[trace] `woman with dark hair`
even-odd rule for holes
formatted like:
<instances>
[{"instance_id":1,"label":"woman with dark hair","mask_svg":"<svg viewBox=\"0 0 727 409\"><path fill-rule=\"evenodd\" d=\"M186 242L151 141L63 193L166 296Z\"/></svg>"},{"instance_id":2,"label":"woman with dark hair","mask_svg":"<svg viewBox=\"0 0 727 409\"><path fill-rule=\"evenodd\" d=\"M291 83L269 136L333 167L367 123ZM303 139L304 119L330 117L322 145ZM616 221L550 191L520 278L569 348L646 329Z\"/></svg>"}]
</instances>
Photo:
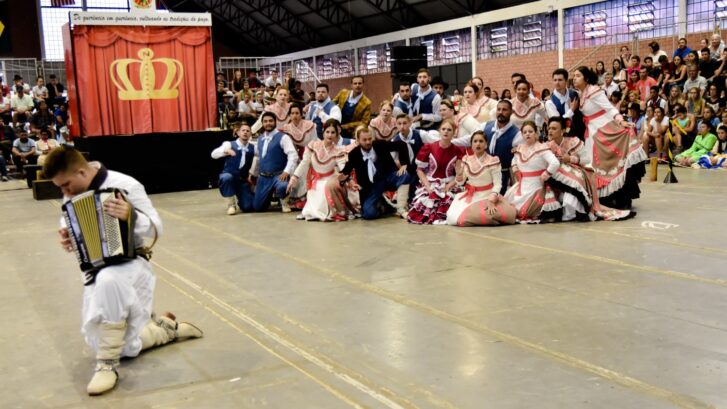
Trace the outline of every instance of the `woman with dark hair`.
<instances>
[{"instance_id":1,"label":"woman with dark hair","mask_svg":"<svg viewBox=\"0 0 727 409\"><path fill-rule=\"evenodd\" d=\"M496 90L492 90L491 94L491 98L496 101L499 101L500 98Z\"/></svg>"},{"instance_id":2,"label":"woman with dark hair","mask_svg":"<svg viewBox=\"0 0 727 409\"><path fill-rule=\"evenodd\" d=\"M334 199L328 197L326 185L330 179L337 178L337 172L344 168L347 155L343 148L338 145L341 129L340 123L334 119L329 119L324 126L323 139L318 141L317 137L307 145L301 161L298 165L288 184L288 192L293 191L302 179L306 186L306 203L297 219L302 220L315 220L322 221L343 220L348 219L333 209L346 206L338 206L333 203Z\"/></svg>"},{"instance_id":3,"label":"woman with dark hair","mask_svg":"<svg viewBox=\"0 0 727 409\"><path fill-rule=\"evenodd\" d=\"M708 169L724 167L727 168L727 125L722 124L717 127L717 139L711 151L700 158L698 164L700 167Z\"/></svg>"},{"instance_id":4,"label":"woman with dark hair","mask_svg":"<svg viewBox=\"0 0 727 409\"><path fill-rule=\"evenodd\" d=\"M717 138L713 133L712 125L705 121L700 123L698 128L698 132L692 145L690 148L675 156L676 162L683 166L690 166L695 163L704 155L705 155L711 151L717 141Z\"/></svg>"},{"instance_id":5,"label":"woman with dark hair","mask_svg":"<svg viewBox=\"0 0 727 409\"><path fill-rule=\"evenodd\" d=\"M524 80L518 80L515 85L516 97L512 99L512 112L511 121L513 125L519 128L525 121L533 121L538 127L542 126L544 120L547 116L547 112L544 105L541 101L530 94L530 84Z\"/></svg>"},{"instance_id":6,"label":"woman with dark hair","mask_svg":"<svg viewBox=\"0 0 727 409\"><path fill-rule=\"evenodd\" d=\"M553 192L544 184L558 169L561 164L546 144L538 143L537 125L531 121L524 121L520 131L525 142L515 148L515 153L511 168L516 178L517 182L506 191L504 199L513 204L517 211L517 219L519 223L539 223L543 212L554 212L560 209L560 205L555 198Z\"/></svg>"},{"instance_id":7,"label":"woman with dark hair","mask_svg":"<svg viewBox=\"0 0 727 409\"><path fill-rule=\"evenodd\" d=\"M541 97L542 101L546 101L551 96L551 92L548 88L544 88L541 92Z\"/></svg>"},{"instance_id":8,"label":"woman with dark hair","mask_svg":"<svg viewBox=\"0 0 727 409\"><path fill-rule=\"evenodd\" d=\"M619 59L614 59L612 63L612 67L613 81L617 83L622 81L626 81L626 70L622 67L624 67L623 62Z\"/></svg>"},{"instance_id":9,"label":"woman with dark hair","mask_svg":"<svg viewBox=\"0 0 727 409\"><path fill-rule=\"evenodd\" d=\"M580 95L580 106L587 129L585 141L588 158L589 165L594 169L598 194L604 204L621 209L630 208L632 200L639 197L640 193L638 183L645 173L644 161L648 158L634 130L634 125L625 120L609 101L605 93L597 84L597 75L587 67L580 65L573 74L574 86Z\"/></svg>"},{"instance_id":10,"label":"woman with dark hair","mask_svg":"<svg viewBox=\"0 0 727 409\"><path fill-rule=\"evenodd\" d=\"M472 118L479 124L483 124L492 119L497 107L497 102L481 93L481 90L476 83L470 81L463 87L463 100L458 113L457 118L458 127L461 122L467 117Z\"/></svg>"},{"instance_id":11,"label":"woman with dark hair","mask_svg":"<svg viewBox=\"0 0 727 409\"><path fill-rule=\"evenodd\" d=\"M304 119L301 106L297 104L291 104L291 105L288 111L288 117L291 121L279 128L285 133L288 134L298 150L300 157L302 157L304 150L309 143L315 139L317 139L316 126L312 121Z\"/></svg>"},{"instance_id":12,"label":"woman with dark hair","mask_svg":"<svg viewBox=\"0 0 727 409\"><path fill-rule=\"evenodd\" d=\"M593 171L582 165L588 161L588 154L585 148L585 144L577 137L566 135L566 124L565 119L558 117L552 117L548 124L548 146L561 164L557 171L553 173L547 183L558 193L556 196L561 204L563 210L561 220L568 221L576 219L583 221L600 219L611 220L617 220L625 218L631 215L629 211L611 209L599 203L597 192L594 187L595 179Z\"/></svg>"},{"instance_id":13,"label":"woman with dark hair","mask_svg":"<svg viewBox=\"0 0 727 409\"><path fill-rule=\"evenodd\" d=\"M605 82L605 75L606 71L605 69L605 65L603 61L597 61L595 69L595 71L598 76L598 85L603 85ZM545 100L544 96L542 100Z\"/></svg>"},{"instance_id":14,"label":"woman with dark hair","mask_svg":"<svg viewBox=\"0 0 727 409\"><path fill-rule=\"evenodd\" d=\"M500 100L512 100L511 91L507 88L502 91Z\"/></svg>"},{"instance_id":15,"label":"woman with dark hair","mask_svg":"<svg viewBox=\"0 0 727 409\"><path fill-rule=\"evenodd\" d=\"M652 57L653 67L657 69L661 68L661 63L660 56L668 57L665 51L661 50L659 44L655 41L651 41L648 45L650 52L646 57Z\"/></svg>"},{"instance_id":16,"label":"woman with dark hair","mask_svg":"<svg viewBox=\"0 0 727 409\"><path fill-rule=\"evenodd\" d=\"M456 195L447 212L447 224L459 226L514 224L516 220L516 209L500 195L502 173L500 161L497 156L492 156L487 153L487 141L483 131L478 130L472 134L470 142L472 149L472 154L466 154L462 160L463 165L461 174L456 176L455 181L465 189Z\"/></svg>"}]
</instances>

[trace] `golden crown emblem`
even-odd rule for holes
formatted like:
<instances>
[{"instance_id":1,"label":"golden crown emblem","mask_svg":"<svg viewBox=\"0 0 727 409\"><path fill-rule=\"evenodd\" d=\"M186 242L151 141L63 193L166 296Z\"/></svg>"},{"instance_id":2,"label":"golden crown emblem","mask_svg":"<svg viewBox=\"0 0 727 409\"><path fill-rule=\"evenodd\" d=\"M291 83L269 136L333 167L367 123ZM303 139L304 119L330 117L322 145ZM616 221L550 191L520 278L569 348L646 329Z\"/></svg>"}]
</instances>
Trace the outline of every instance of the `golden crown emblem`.
<instances>
[{"instance_id":1,"label":"golden crown emblem","mask_svg":"<svg viewBox=\"0 0 727 409\"><path fill-rule=\"evenodd\" d=\"M153 59L154 53L150 48L142 48L137 54L140 59L120 59L113 61L110 67L111 80L118 90L118 96L120 100L172 99L179 97L178 86L182 80L184 73L183 66L179 60L168 58L161 58ZM154 64L165 64L167 73L164 81L160 87L156 89L156 75ZM140 88L136 88L129 77L128 67L132 64L139 64L139 70Z\"/></svg>"}]
</instances>

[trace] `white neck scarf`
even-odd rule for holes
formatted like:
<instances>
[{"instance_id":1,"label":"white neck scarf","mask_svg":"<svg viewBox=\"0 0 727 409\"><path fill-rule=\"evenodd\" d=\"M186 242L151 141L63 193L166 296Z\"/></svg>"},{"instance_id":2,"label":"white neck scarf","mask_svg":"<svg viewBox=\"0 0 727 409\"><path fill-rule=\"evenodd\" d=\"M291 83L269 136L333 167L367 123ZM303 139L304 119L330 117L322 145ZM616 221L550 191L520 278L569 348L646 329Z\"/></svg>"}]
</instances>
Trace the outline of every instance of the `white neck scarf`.
<instances>
[{"instance_id":1,"label":"white neck scarf","mask_svg":"<svg viewBox=\"0 0 727 409\"><path fill-rule=\"evenodd\" d=\"M367 161L368 175L370 182L373 183L374 181L374 177L376 173L376 168L374 163L377 158L373 146L368 153L362 150L362 156L364 161Z\"/></svg>"},{"instance_id":2,"label":"white neck scarf","mask_svg":"<svg viewBox=\"0 0 727 409\"><path fill-rule=\"evenodd\" d=\"M347 102L348 104L353 106L358 104L359 101L362 97L363 96L363 92L362 92L356 97L354 97L354 94L352 90L349 94L349 96Z\"/></svg>"},{"instance_id":3,"label":"white neck scarf","mask_svg":"<svg viewBox=\"0 0 727 409\"><path fill-rule=\"evenodd\" d=\"M248 144L244 144L244 145L237 140L235 142L241 149L241 159L239 167L240 169L243 168L246 162L246 156Z\"/></svg>"},{"instance_id":4,"label":"white neck scarf","mask_svg":"<svg viewBox=\"0 0 727 409\"><path fill-rule=\"evenodd\" d=\"M263 147L262 152L262 157L265 157L267 152L268 146L271 140L273 135L272 133L269 133L265 132L262 138Z\"/></svg>"},{"instance_id":5,"label":"white neck scarf","mask_svg":"<svg viewBox=\"0 0 727 409\"><path fill-rule=\"evenodd\" d=\"M430 86L429 85L427 91L422 91L421 87L417 85L417 98L414 104L413 109L415 115L419 115L420 106L422 99L432 92L432 87Z\"/></svg>"},{"instance_id":6,"label":"white neck scarf","mask_svg":"<svg viewBox=\"0 0 727 409\"><path fill-rule=\"evenodd\" d=\"M497 127L497 122L495 122L495 126L493 127L494 131L493 135L490 142L489 148L490 154L495 154L495 149L497 141L497 139L505 133L511 126L512 128L512 123L510 122L506 125L504 127L500 128Z\"/></svg>"}]
</instances>

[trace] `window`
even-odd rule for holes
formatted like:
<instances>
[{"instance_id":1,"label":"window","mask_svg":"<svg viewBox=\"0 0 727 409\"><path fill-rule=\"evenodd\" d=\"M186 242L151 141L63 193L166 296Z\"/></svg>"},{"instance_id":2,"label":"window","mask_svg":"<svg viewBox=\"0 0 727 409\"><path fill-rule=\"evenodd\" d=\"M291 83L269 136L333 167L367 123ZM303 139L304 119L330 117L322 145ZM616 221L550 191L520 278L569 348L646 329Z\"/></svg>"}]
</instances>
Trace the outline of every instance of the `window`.
<instances>
[{"instance_id":1,"label":"window","mask_svg":"<svg viewBox=\"0 0 727 409\"><path fill-rule=\"evenodd\" d=\"M687 4L687 33L707 32L712 31L718 21L723 28L727 17L727 1L717 0L689 0Z\"/></svg>"},{"instance_id":2,"label":"window","mask_svg":"<svg viewBox=\"0 0 727 409\"><path fill-rule=\"evenodd\" d=\"M328 54L317 58L316 59L316 67L318 79L323 80L350 76L354 74L354 55L352 50Z\"/></svg>"},{"instance_id":3,"label":"window","mask_svg":"<svg viewBox=\"0 0 727 409\"><path fill-rule=\"evenodd\" d=\"M557 14L539 14L490 24L477 27L478 39L478 59L489 59L515 55L528 54L538 52L557 50Z\"/></svg>"},{"instance_id":4,"label":"window","mask_svg":"<svg viewBox=\"0 0 727 409\"><path fill-rule=\"evenodd\" d=\"M50 0L40 0L42 25L43 53L45 60L64 60L64 50L61 27L68 22L68 13L71 11L78 11L82 10L82 0L74 0L72 5L61 7L53 7ZM104 12L129 12L129 5L128 0L87 0L87 11Z\"/></svg>"},{"instance_id":5,"label":"window","mask_svg":"<svg viewBox=\"0 0 727 409\"><path fill-rule=\"evenodd\" d=\"M590 47L608 43L612 44L631 41L634 36L643 39L672 36L678 32L678 0L614 0L572 8L565 10L565 49Z\"/></svg>"},{"instance_id":6,"label":"window","mask_svg":"<svg viewBox=\"0 0 727 409\"><path fill-rule=\"evenodd\" d=\"M427 47L427 58L429 67L450 64L462 63L471 61L471 34L469 28L455 31L411 39L410 44L414 46L419 45Z\"/></svg>"}]
</instances>

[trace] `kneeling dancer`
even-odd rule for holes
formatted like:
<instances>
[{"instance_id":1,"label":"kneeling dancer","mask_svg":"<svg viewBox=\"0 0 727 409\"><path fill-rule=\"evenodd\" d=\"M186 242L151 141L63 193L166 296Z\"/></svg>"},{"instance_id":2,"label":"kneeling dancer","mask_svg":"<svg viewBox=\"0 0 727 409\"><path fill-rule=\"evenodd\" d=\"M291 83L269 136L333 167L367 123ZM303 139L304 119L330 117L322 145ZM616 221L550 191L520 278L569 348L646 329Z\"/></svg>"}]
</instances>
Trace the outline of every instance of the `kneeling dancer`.
<instances>
[{"instance_id":1,"label":"kneeling dancer","mask_svg":"<svg viewBox=\"0 0 727 409\"><path fill-rule=\"evenodd\" d=\"M64 193L64 202L68 202L73 196L89 191L114 188L125 193L105 201L103 206L106 214L125 222L132 219L134 242L141 247L136 249L135 258L115 264L84 272L85 280L82 311L82 332L88 345L95 351L97 361L94 374L87 387L88 395L99 395L114 388L119 378L118 370L120 357L135 357L143 350L177 340L202 337L202 331L190 323L178 322L173 314L168 313L156 318L152 312L155 278L149 260L151 254L148 247L142 247L146 241L155 240L162 229L161 220L141 184L131 176L108 170L98 162L87 162L81 153L70 147L64 146L50 152L44 166L44 173ZM64 218L59 232L61 246L70 253L75 248Z\"/></svg>"}]
</instances>

